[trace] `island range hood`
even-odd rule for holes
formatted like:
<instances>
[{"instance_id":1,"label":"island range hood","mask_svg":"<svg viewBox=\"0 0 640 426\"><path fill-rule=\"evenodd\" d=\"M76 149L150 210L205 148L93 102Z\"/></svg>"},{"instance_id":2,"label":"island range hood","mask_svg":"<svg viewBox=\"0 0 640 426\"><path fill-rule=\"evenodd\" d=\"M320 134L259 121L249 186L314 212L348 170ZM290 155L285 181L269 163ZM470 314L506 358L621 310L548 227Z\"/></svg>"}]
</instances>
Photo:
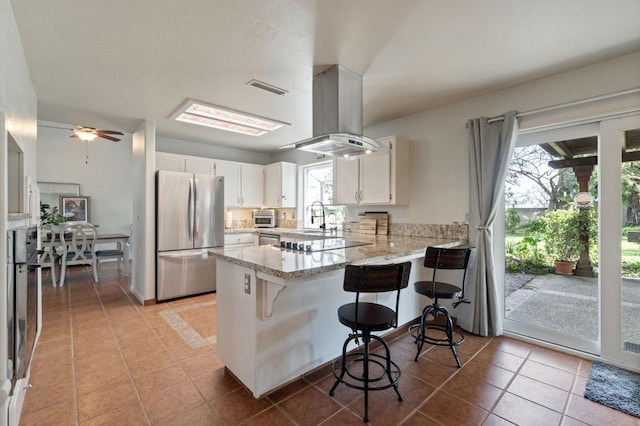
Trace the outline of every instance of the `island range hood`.
<instances>
[{"instance_id":1,"label":"island range hood","mask_svg":"<svg viewBox=\"0 0 640 426\"><path fill-rule=\"evenodd\" d=\"M347 157L353 157L378 151L379 145L374 139L362 135L362 119L363 115L362 94L362 76L340 65L334 65L313 77L313 137L281 147L281 149L292 148L313 152L318 154Z\"/></svg>"}]
</instances>

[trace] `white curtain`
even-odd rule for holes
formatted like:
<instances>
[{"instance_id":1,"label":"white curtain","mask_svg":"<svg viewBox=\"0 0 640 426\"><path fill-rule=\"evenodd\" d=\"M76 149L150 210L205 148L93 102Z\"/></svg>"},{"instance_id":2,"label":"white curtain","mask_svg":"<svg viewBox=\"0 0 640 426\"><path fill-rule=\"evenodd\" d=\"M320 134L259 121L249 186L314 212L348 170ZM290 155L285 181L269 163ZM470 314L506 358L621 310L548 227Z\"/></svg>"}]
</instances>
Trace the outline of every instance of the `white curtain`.
<instances>
[{"instance_id":1,"label":"white curtain","mask_svg":"<svg viewBox=\"0 0 640 426\"><path fill-rule=\"evenodd\" d=\"M469 120L468 125L470 132L470 197L469 242L475 248L466 283L466 294L471 302L467 305L461 305L459 324L463 329L482 336L501 335L503 331L501 302L498 298L498 284L495 278L495 267L493 253L493 225L499 208L505 184L506 175L517 137L518 126L515 110L504 114L504 119L492 120L481 118Z\"/></svg>"}]
</instances>

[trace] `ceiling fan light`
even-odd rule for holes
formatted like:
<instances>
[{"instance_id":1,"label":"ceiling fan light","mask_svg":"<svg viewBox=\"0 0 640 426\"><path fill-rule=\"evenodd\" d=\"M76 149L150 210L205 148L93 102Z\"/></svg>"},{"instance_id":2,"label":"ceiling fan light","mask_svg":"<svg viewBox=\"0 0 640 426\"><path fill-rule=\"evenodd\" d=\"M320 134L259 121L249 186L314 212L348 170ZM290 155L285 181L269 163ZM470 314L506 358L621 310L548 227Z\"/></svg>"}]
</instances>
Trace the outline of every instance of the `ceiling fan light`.
<instances>
[{"instance_id":1,"label":"ceiling fan light","mask_svg":"<svg viewBox=\"0 0 640 426\"><path fill-rule=\"evenodd\" d=\"M97 138L98 135L96 133L82 130L75 130L74 133L77 137L83 141L88 142L92 141Z\"/></svg>"}]
</instances>

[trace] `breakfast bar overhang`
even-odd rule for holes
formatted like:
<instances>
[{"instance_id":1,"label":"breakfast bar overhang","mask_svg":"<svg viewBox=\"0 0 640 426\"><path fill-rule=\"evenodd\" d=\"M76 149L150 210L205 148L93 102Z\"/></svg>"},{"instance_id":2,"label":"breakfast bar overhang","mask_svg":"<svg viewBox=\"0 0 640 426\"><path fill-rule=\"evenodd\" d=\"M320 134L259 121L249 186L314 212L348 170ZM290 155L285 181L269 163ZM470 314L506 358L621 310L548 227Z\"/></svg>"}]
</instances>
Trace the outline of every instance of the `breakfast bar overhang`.
<instances>
[{"instance_id":1,"label":"breakfast bar overhang","mask_svg":"<svg viewBox=\"0 0 640 426\"><path fill-rule=\"evenodd\" d=\"M336 311L340 305L353 301L353 295L342 291L344 269L347 264L372 264L413 262L409 283L423 279L422 260L427 246L459 246L465 241L415 237L358 235L358 240L365 241L366 245L314 252L302 252L270 246L210 250L217 259L217 343L218 357L233 374L258 398L277 388L330 361L341 353L342 344L349 331L338 322ZM426 300L414 292L412 284L401 293L398 324L405 324L419 316ZM386 304L395 304L394 295L370 294L368 301Z\"/></svg>"}]
</instances>

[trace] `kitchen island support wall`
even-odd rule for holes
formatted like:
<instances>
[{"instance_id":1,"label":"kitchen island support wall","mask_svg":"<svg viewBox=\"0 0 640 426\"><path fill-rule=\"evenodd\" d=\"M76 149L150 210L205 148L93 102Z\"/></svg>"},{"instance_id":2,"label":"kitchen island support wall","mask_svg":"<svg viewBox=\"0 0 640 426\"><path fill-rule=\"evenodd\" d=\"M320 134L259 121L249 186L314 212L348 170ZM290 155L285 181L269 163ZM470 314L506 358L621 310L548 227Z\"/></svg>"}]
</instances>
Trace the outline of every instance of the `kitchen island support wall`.
<instances>
[{"instance_id":1,"label":"kitchen island support wall","mask_svg":"<svg viewBox=\"0 0 640 426\"><path fill-rule=\"evenodd\" d=\"M247 386L257 398L332 360L340 354L344 340L350 331L338 322L337 313L339 306L355 301L355 295L342 290L344 269L287 282L272 276L273 283L268 281L268 277L249 268L217 259L217 315L218 333L217 337L218 355L227 368ZM412 268L409 287L402 289L399 312L399 324L405 324L419 316L428 300L414 291L412 283L426 277L421 258L407 259L394 259L394 263L412 260ZM369 294L362 300L394 305L395 294ZM264 303L274 303L269 317L264 315ZM283 287L271 301L264 300L273 298L266 289Z\"/></svg>"}]
</instances>

